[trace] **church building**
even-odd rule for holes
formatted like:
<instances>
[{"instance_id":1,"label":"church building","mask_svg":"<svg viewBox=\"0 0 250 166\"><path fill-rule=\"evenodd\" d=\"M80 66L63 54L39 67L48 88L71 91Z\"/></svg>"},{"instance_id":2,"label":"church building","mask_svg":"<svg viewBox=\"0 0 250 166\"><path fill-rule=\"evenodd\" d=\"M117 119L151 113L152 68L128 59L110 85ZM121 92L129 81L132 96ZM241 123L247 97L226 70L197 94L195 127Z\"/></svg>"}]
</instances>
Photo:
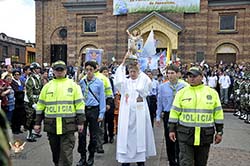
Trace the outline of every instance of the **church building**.
<instances>
[{"instance_id":1,"label":"church building","mask_svg":"<svg viewBox=\"0 0 250 166\"><path fill-rule=\"evenodd\" d=\"M200 62L205 59L207 63L212 64L218 63L222 61L225 63L233 63L250 62L250 1L246 0L192 0L189 2L194 2L198 4L198 11L174 11L178 9L164 10L160 9L152 10L150 5L162 5L164 1L158 0L137 1L135 0L35 0L36 12L36 57L38 62L43 63L51 63L59 59L66 61L68 65L82 64L85 60L86 48L103 49L102 62L110 63L114 57L120 63L128 48L128 35L125 30L131 32L138 31L145 42L152 28L154 32L154 38L157 42L157 53L167 49L173 58L178 57L182 63ZM148 2L148 11L136 11L131 6L132 3L142 3ZM168 0L169 4L173 4L179 2L176 0Z\"/></svg>"}]
</instances>

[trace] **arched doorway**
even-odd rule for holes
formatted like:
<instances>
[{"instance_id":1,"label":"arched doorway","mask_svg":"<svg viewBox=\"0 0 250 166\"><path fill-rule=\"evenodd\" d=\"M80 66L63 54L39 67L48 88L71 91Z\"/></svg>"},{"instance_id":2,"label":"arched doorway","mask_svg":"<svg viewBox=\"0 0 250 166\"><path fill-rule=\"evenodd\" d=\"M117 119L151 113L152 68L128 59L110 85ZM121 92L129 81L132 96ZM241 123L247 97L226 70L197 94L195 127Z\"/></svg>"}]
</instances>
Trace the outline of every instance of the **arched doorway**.
<instances>
[{"instance_id":1,"label":"arched doorway","mask_svg":"<svg viewBox=\"0 0 250 166\"><path fill-rule=\"evenodd\" d=\"M67 62L67 28L63 26L56 28L52 33L50 37L50 62L52 63L58 60L64 60L62 61Z\"/></svg>"},{"instance_id":2,"label":"arched doorway","mask_svg":"<svg viewBox=\"0 0 250 166\"><path fill-rule=\"evenodd\" d=\"M89 44L84 46L80 49L79 56L80 54L79 59L80 65L83 66L84 61L85 63L86 48L91 48L95 49L99 48L94 45L90 44Z\"/></svg>"},{"instance_id":3,"label":"arched doorway","mask_svg":"<svg viewBox=\"0 0 250 166\"><path fill-rule=\"evenodd\" d=\"M236 61L236 57L239 52L237 47L233 44L229 43L224 43L226 44L221 44L221 45L217 47L216 52L216 63L218 63L222 62L228 64L237 62Z\"/></svg>"}]
</instances>

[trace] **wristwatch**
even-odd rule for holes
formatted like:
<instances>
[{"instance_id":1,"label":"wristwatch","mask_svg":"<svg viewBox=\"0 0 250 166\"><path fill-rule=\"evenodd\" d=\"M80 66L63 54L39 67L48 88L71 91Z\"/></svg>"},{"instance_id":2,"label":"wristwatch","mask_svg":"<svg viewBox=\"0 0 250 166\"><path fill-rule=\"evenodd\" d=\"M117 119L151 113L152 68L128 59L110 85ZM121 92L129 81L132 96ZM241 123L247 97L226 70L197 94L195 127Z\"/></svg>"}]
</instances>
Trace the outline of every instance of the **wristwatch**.
<instances>
[{"instance_id":1,"label":"wristwatch","mask_svg":"<svg viewBox=\"0 0 250 166\"><path fill-rule=\"evenodd\" d=\"M223 135L223 132L221 131L216 133L221 136Z\"/></svg>"}]
</instances>

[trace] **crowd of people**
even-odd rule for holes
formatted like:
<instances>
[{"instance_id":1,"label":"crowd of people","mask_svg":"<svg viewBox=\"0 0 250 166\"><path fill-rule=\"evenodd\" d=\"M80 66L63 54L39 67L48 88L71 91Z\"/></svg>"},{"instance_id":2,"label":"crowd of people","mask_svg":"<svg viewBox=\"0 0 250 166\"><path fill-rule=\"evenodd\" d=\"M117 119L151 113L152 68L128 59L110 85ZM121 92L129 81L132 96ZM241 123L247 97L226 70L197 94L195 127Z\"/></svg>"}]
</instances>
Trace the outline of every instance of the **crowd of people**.
<instances>
[{"instance_id":1,"label":"crowd of people","mask_svg":"<svg viewBox=\"0 0 250 166\"><path fill-rule=\"evenodd\" d=\"M1 66L0 93L2 113L6 116L13 134L20 134L25 132L27 134L26 141L35 143L41 136L41 125L44 120L44 129L48 134L49 143L52 153L54 165L72 165L73 159L72 153L75 142L74 132L78 131L78 151L81 158L76 166L93 165L95 153L104 153L103 144L113 143L115 138L117 143L117 159L123 166L127 166L135 162L139 166L144 166L147 157L156 155L155 143L153 132L154 124L159 127L163 118L167 153L170 166L190 164L206 165L210 144L214 141L219 144L222 140L223 128L223 114L222 107L235 107L235 115L250 124L250 82L249 65L225 64L221 63L216 65L200 64L170 64L164 69L153 71L148 69L144 72L140 71L137 57L132 56L128 50L120 66L115 62L109 65L100 65L93 61L87 61L79 73L79 67L68 66L62 61L57 61L50 67L42 68L38 63L34 62L26 66L13 68L12 65ZM87 131L89 131L90 140L87 147ZM215 140L212 139L215 133ZM184 152L188 149L188 153Z\"/></svg>"}]
</instances>

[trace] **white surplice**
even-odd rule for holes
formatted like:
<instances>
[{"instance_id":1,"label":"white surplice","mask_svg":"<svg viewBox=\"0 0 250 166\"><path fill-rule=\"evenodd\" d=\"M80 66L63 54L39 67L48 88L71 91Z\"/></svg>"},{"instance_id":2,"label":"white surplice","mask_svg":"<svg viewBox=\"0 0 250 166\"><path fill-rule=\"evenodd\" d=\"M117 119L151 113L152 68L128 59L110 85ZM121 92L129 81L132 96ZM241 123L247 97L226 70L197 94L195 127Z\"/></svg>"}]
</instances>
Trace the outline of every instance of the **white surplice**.
<instances>
[{"instance_id":1,"label":"white surplice","mask_svg":"<svg viewBox=\"0 0 250 166\"><path fill-rule=\"evenodd\" d=\"M120 91L121 95L120 107L119 114L118 124L117 143L117 152L116 157L119 163L123 163L140 162L144 162L148 156L156 156L156 151L153 130L151 124L150 116L147 102L146 97L149 93L152 87L152 83L149 77L141 71L137 79L133 80L130 78L126 78L124 66L119 66L116 71L115 78L115 87ZM137 102L137 98L139 95L143 98L143 102Z\"/></svg>"}]
</instances>

